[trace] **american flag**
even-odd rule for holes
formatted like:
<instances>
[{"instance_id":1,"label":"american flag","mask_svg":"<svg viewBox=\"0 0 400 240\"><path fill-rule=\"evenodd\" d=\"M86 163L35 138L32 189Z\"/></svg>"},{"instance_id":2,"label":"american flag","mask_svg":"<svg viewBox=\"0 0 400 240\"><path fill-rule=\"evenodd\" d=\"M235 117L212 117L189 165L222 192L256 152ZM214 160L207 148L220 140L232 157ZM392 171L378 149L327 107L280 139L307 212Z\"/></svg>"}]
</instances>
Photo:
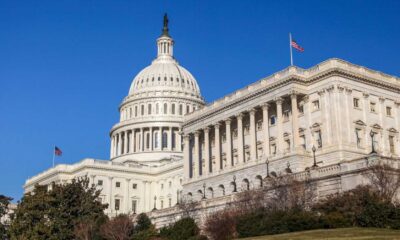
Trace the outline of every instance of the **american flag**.
<instances>
[{"instance_id":1,"label":"american flag","mask_svg":"<svg viewBox=\"0 0 400 240\"><path fill-rule=\"evenodd\" d=\"M55 145L54 154L57 156L61 156L62 154L62 153L61 149L56 146Z\"/></svg>"},{"instance_id":2,"label":"american flag","mask_svg":"<svg viewBox=\"0 0 400 240\"><path fill-rule=\"evenodd\" d=\"M291 44L291 46L301 52L305 51L304 50L304 48L299 45L294 39L292 39Z\"/></svg>"}]
</instances>

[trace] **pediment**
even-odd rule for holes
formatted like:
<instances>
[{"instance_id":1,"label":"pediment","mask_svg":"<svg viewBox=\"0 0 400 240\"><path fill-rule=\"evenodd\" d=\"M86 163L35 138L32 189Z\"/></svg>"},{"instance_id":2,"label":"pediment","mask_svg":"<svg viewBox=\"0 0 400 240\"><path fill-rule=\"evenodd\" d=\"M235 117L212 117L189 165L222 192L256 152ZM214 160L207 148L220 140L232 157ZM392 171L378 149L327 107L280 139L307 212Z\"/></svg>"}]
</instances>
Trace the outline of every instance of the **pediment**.
<instances>
[{"instance_id":1,"label":"pediment","mask_svg":"<svg viewBox=\"0 0 400 240\"><path fill-rule=\"evenodd\" d=\"M362 120L358 120L354 122L356 125L366 126L366 125Z\"/></svg>"},{"instance_id":2,"label":"pediment","mask_svg":"<svg viewBox=\"0 0 400 240\"><path fill-rule=\"evenodd\" d=\"M313 128L317 128L321 126L321 124L319 123L315 123L310 127Z\"/></svg>"},{"instance_id":3,"label":"pediment","mask_svg":"<svg viewBox=\"0 0 400 240\"><path fill-rule=\"evenodd\" d=\"M392 133L398 133L398 131L394 128L389 128L388 131Z\"/></svg>"},{"instance_id":4,"label":"pediment","mask_svg":"<svg viewBox=\"0 0 400 240\"><path fill-rule=\"evenodd\" d=\"M377 129L382 129L382 128L379 124L375 124L371 126L372 128Z\"/></svg>"}]
</instances>

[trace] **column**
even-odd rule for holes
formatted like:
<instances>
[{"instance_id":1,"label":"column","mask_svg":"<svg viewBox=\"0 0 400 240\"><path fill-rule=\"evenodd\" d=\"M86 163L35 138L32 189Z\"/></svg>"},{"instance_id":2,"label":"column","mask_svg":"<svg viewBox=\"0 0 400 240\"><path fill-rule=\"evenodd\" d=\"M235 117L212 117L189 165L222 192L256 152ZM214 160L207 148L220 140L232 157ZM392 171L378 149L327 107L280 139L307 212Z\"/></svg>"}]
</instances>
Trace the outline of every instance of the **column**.
<instances>
[{"instance_id":1,"label":"column","mask_svg":"<svg viewBox=\"0 0 400 240\"><path fill-rule=\"evenodd\" d=\"M172 151L172 127L169 127L168 132L168 142L167 140L168 144L168 150L171 151Z\"/></svg>"},{"instance_id":2,"label":"column","mask_svg":"<svg viewBox=\"0 0 400 240\"><path fill-rule=\"evenodd\" d=\"M140 135L141 133L140 140L140 145L139 143L140 147L140 151L143 152L144 150L144 129L142 128L140 128Z\"/></svg>"},{"instance_id":3,"label":"column","mask_svg":"<svg viewBox=\"0 0 400 240\"><path fill-rule=\"evenodd\" d=\"M243 127L243 114L241 113L236 116L237 118L238 137L238 146L237 144L238 150L238 162L239 164L244 163L244 144Z\"/></svg>"},{"instance_id":4,"label":"column","mask_svg":"<svg viewBox=\"0 0 400 240\"><path fill-rule=\"evenodd\" d=\"M381 96L382 97L379 97L379 119L379 125L383 128L381 131L381 138L379 141L379 142L381 146L380 153L386 155L387 151L387 147L386 149L387 144L386 141L388 140L387 133L386 135L387 131L385 129L385 123L384 119L386 114L385 113L385 105L384 107L385 98Z\"/></svg>"},{"instance_id":5,"label":"column","mask_svg":"<svg viewBox=\"0 0 400 240\"><path fill-rule=\"evenodd\" d=\"M110 145L111 145L110 150L110 158L113 158L114 156L114 145L115 143L114 136L111 136L111 140Z\"/></svg>"},{"instance_id":6,"label":"column","mask_svg":"<svg viewBox=\"0 0 400 240\"><path fill-rule=\"evenodd\" d=\"M182 150L182 134L180 130L179 132L179 128L177 132L176 130L176 142L177 140L176 147L177 151L181 152Z\"/></svg>"},{"instance_id":7,"label":"column","mask_svg":"<svg viewBox=\"0 0 400 240\"><path fill-rule=\"evenodd\" d=\"M204 158L205 164L205 169L203 170L203 174L206 175L207 175L211 172L210 170L210 166L213 165L209 162L211 162L210 155L209 135L209 128L207 127L205 128L204 129L204 137L205 145L204 143L205 150L205 154Z\"/></svg>"},{"instance_id":8,"label":"column","mask_svg":"<svg viewBox=\"0 0 400 240\"><path fill-rule=\"evenodd\" d=\"M128 153L128 131L124 131L124 152L125 154Z\"/></svg>"},{"instance_id":9,"label":"column","mask_svg":"<svg viewBox=\"0 0 400 240\"><path fill-rule=\"evenodd\" d=\"M189 153L190 155L190 140L189 135L184 135L184 144L183 148L184 160L184 175L186 179L189 179L190 177L190 169L191 165L190 160L191 162L190 158Z\"/></svg>"},{"instance_id":10,"label":"column","mask_svg":"<svg viewBox=\"0 0 400 240\"><path fill-rule=\"evenodd\" d=\"M369 98L369 93L365 92L363 94L363 120L366 125L365 128L364 138L365 140L365 146L367 150L368 154L371 150L371 142L370 133L369 122L367 116L368 111L369 113L369 103L368 96Z\"/></svg>"},{"instance_id":11,"label":"column","mask_svg":"<svg viewBox=\"0 0 400 240\"><path fill-rule=\"evenodd\" d=\"M123 133L118 133L118 144L117 142L118 146L118 150L117 154L118 156L122 154L122 136L121 134Z\"/></svg>"},{"instance_id":12,"label":"column","mask_svg":"<svg viewBox=\"0 0 400 240\"><path fill-rule=\"evenodd\" d=\"M129 192L131 184L131 180L129 179L125 179L126 181L126 188L125 199L124 197L125 201L125 213L129 213L130 207L130 199L129 195L130 196Z\"/></svg>"},{"instance_id":13,"label":"column","mask_svg":"<svg viewBox=\"0 0 400 240\"><path fill-rule=\"evenodd\" d=\"M399 131L400 129L400 103L399 101L395 101L394 105L395 111L395 119L397 119L396 124L395 122L396 130ZM400 142L398 134L395 138L395 152L398 157L400 154Z\"/></svg>"},{"instance_id":14,"label":"column","mask_svg":"<svg viewBox=\"0 0 400 240\"><path fill-rule=\"evenodd\" d=\"M111 212L113 211L112 200L112 195L113 181L113 177L109 177L109 211Z\"/></svg>"},{"instance_id":15,"label":"column","mask_svg":"<svg viewBox=\"0 0 400 240\"><path fill-rule=\"evenodd\" d=\"M153 149L153 128L151 127L149 127L149 137L150 137L149 141L150 145L149 146L149 150L152 151Z\"/></svg>"},{"instance_id":16,"label":"column","mask_svg":"<svg viewBox=\"0 0 400 240\"><path fill-rule=\"evenodd\" d=\"M291 99L292 117L292 123L293 139L292 150L297 150L299 147L299 132L298 113L297 94L298 93L292 92L291 95Z\"/></svg>"},{"instance_id":17,"label":"column","mask_svg":"<svg viewBox=\"0 0 400 240\"><path fill-rule=\"evenodd\" d=\"M283 99L279 97L277 98L276 98L277 116L277 151L280 155L283 151L283 122L282 107Z\"/></svg>"},{"instance_id":18,"label":"column","mask_svg":"<svg viewBox=\"0 0 400 240\"><path fill-rule=\"evenodd\" d=\"M256 161L257 159L257 145L256 134L256 130L255 115L256 111L254 108L249 111L250 119L250 157L251 155L250 160L252 160Z\"/></svg>"},{"instance_id":19,"label":"column","mask_svg":"<svg viewBox=\"0 0 400 240\"><path fill-rule=\"evenodd\" d=\"M133 128L131 131L131 135L130 146L131 144L130 148L130 152L133 153L135 152L135 147L134 149L135 145L135 131Z\"/></svg>"},{"instance_id":20,"label":"column","mask_svg":"<svg viewBox=\"0 0 400 240\"><path fill-rule=\"evenodd\" d=\"M262 106L263 116L263 139L264 137L263 146L263 153L265 157L268 157L270 153L269 138L270 138L269 133L269 118L268 113L269 105L268 103L264 103Z\"/></svg>"},{"instance_id":21,"label":"column","mask_svg":"<svg viewBox=\"0 0 400 240\"><path fill-rule=\"evenodd\" d=\"M162 140L163 130L161 126L159 129L159 137L158 135L159 141L159 150L162 151L163 147L162 148L163 144L162 146Z\"/></svg>"},{"instance_id":22,"label":"column","mask_svg":"<svg viewBox=\"0 0 400 240\"><path fill-rule=\"evenodd\" d=\"M217 166L216 172L219 172L222 168L221 157L221 153L220 136L220 125L221 124L217 123L214 125L215 133L215 159Z\"/></svg>"},{"instance_id":23,"label":"column","mask_svg":"<svg viewBox=\"0 0 400 240\"><path fill-rule=\"evenodd\" d=\"M345 98L345 104L346 122L346 128L345 133L347 133L347 143L350 144L351 144L352 137L353 135L351 134L355 131L354 130L352 131L351 125L352 121L350 115L350 108L352 105L352 94L351 96L352 90L353 89L347 88L345 90L346 95Z\"/></svg>"},{"instance_id":24,"label":"column","mask_svg":"<svg viewBox=\"0 0 400 240\"><path fill-rule=\"evenodd\" d=\"M227 164L233 166L234 164L232 156L232 145L231 128L231 120L230 118L225 121L226 129L226 139L227 151L226 149Z\"/></svg>"},{"instance_id":25,"label":"column","mask_svg":"<svg viewBox=\"0 0 400 240\"><path fill-rule=\"evenodd\" d=\"M202 167L200 159L200 153L199 138L200 132L198 131L196 131L194 135L195 135L195 139L194 154L194 162L195 162L194 166L197 166L194 176L195 175L196 177L201 175L201 169Z\"/></svg>"}]
</instances>

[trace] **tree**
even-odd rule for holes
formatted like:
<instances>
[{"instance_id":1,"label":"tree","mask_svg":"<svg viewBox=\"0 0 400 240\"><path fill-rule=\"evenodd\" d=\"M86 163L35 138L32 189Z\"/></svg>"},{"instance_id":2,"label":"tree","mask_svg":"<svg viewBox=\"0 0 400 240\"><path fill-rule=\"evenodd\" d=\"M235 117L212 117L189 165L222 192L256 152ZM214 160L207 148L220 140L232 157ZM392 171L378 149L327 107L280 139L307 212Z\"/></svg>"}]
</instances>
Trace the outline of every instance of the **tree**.
<instances>
[{"instance_id":1,"label":"tree","mask_svg":"<svg viewBox=\"0 0 400 240\"><path fill-rule=\"evenodd\" d=\"M391 202L393 201L400 188L400 180L399 173L400 173L399 169L392 168L392 167L386 164L377 164L369 167L370 172L367 175L367 177L370 181L371 186L376 190L382 199Z\"/></svg>"},{"instance_id":2,"label":"tree","mask_svg":"<svg viewBox=\"0 0 400 240\"><path fill-rule=\"evenodd\" d=\"M8 207L12 198L2 195L0 195L0 219L6 215L8 211ZM1 221L0 224L0 239L6 238L6 226Z\"/></svg>"},{"instance_id":3,"label":"tree","mask_svg":"<svg viewBox=\"0 0 400 240\"><path fill-rule=\"evenodd\" d=\"M150 218L144 213L142 213L138 215L136 219L135 232L138 232L147 230L151 228L152 224Z\"/></svg>"},{"instance_id":4,"label":"tree","mask_svg":"<svg viewBox=\"0 0 400 240\"><path fill-rule=\"evenodd\" d=\"M15 212L15 218L12 223L10 229L11 239L55 239L59 240L74 239L78 228L83 223L92 223L93 239L97 238L96 233L99 227L106 219L104 212L107 205L101 203L97 200L100 193L94 186L90 187L88 178L81 178L79 179L73 179L70 183L64 184L53 184L50 191L47 186L36 185L34 190L23 197Z\"/></svg>"},{"instance_id":5,"label":"tree","mask_svg":"<svg viewBox=\"0 0 400 240\"><path fill-rule=\"evenodd\" d=\"M127 215L120 215L110 220L101 226L100 229L101 234L105 239L110 240L130 240L133 235L133 233L134 227L132 218Z\"/></svg>"}]
</instances>

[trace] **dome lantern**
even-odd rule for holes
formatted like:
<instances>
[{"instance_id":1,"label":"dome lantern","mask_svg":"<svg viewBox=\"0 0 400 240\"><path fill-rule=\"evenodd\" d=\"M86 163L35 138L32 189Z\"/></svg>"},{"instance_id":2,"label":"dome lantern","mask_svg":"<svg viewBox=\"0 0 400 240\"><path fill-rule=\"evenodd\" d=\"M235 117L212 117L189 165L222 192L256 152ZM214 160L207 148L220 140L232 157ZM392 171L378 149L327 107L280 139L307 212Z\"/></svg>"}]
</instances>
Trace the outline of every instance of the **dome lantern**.
<instances>
[{"instance_id":1,"label":"dome lantern","mask_svg":"<svg viewBox=\"0 0 400 240\"><path fill-rule=\"evenodd\" d=\"M172 38L171 38L169 34L168 23L169 22L167 14L165 14L164 17L164 22L162 31L162 35L157 39L157 44L158 50L157 59L166 59L173 58L173 46L174 42Z\"/></svg>"}]
</instances>

